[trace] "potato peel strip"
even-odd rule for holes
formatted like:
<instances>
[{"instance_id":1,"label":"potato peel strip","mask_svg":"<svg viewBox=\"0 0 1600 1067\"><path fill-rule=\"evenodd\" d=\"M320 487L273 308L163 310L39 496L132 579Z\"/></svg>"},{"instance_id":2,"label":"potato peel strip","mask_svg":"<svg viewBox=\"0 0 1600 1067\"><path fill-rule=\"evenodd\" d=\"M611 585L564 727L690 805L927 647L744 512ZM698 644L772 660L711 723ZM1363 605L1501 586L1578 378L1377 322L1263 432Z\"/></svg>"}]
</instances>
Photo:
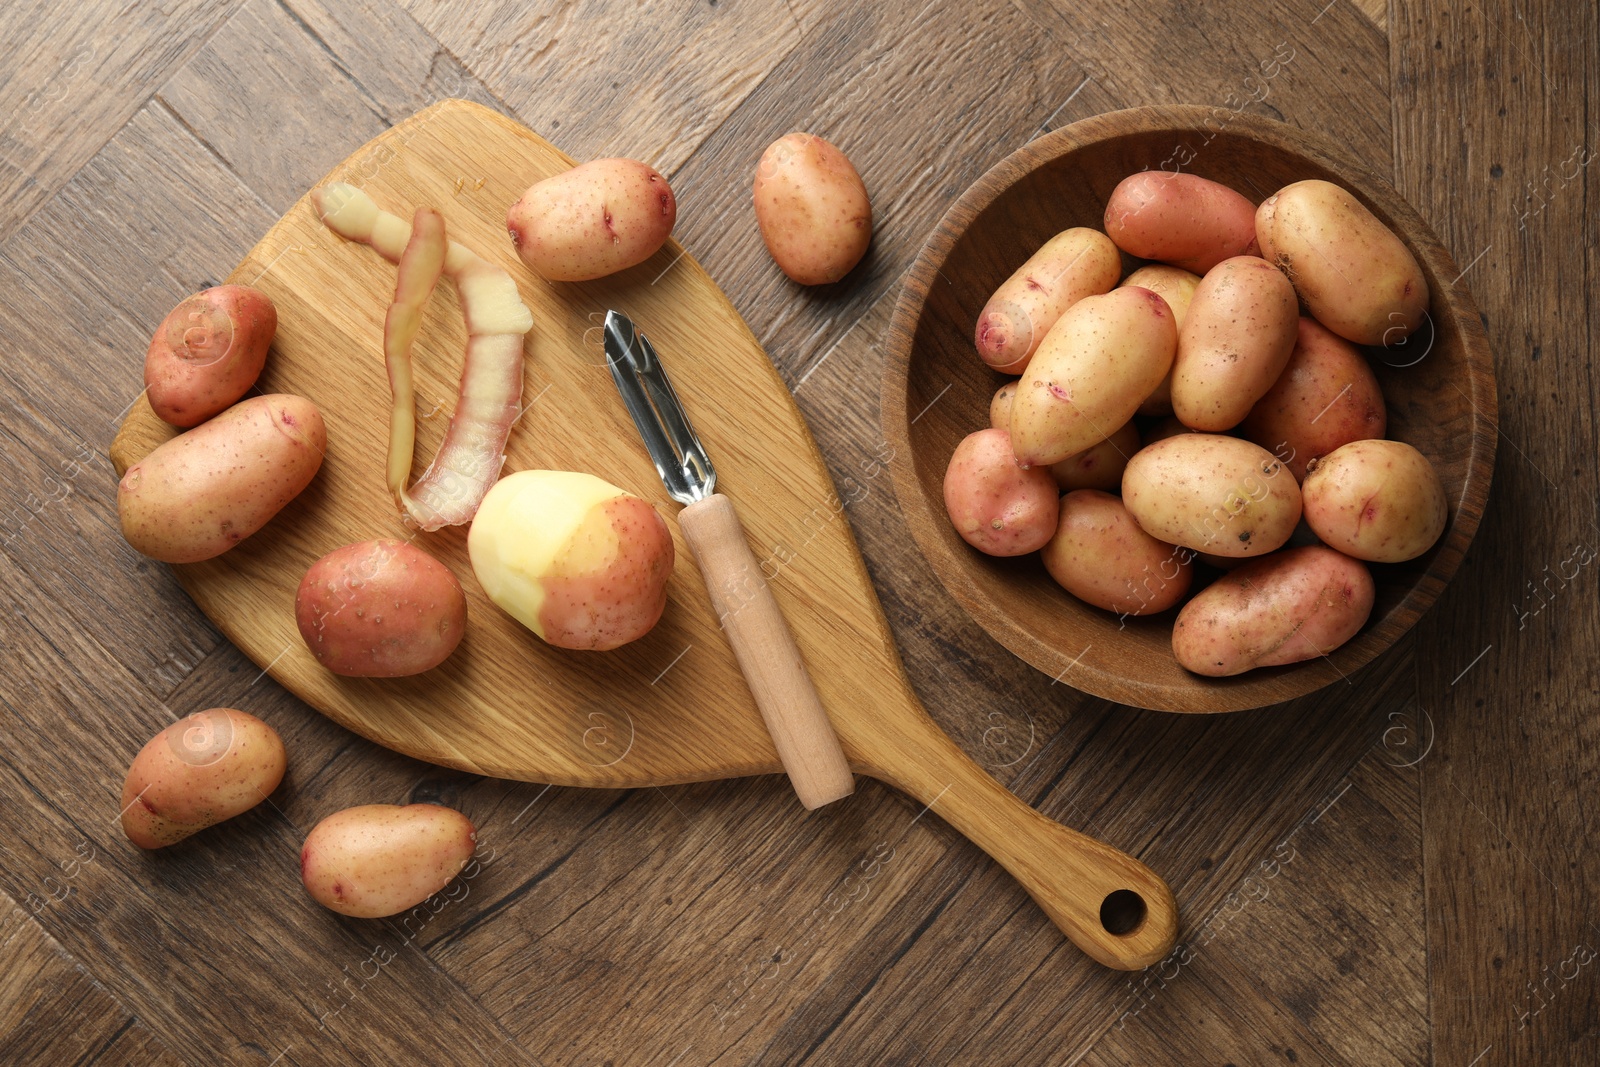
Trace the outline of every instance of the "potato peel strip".
<instances>
[{"instance_id":1,"label":"potato peel strip","mask_svg":"<svg viewBox=\"0 0 1600 1067\"><path fill-rule=\"evenodd\" d=\"M419 211L419 226L428 227L412 249L414 226L379 208L364 191L340 182L313 190L312 201L322 221L341 237L367 245L401 268L385 329L385 351L395 403L392 415L388 480L406 523L429 531L469 522L504 464L506 439L520 410L524 337L533 321L509 274L458 243L444 239L442 218L437 235ZM455 283L468 334L461 384L456 408L435 459L408 492L403 485L409 470L415 423L410 351L423 307L441 271Z\"/></svg>"}]
</instances>

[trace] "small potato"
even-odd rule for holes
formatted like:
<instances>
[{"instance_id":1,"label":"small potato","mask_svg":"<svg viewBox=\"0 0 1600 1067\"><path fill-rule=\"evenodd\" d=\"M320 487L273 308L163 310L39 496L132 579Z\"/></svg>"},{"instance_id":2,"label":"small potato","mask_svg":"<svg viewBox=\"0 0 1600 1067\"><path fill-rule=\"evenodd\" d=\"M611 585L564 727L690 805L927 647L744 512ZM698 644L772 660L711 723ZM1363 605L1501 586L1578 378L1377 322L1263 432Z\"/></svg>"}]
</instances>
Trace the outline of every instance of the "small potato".
<instances>
[{"instance_id":1,"label":"small potato","mask_svg":"<svg viewBox=\"0 0 1600 1067\"><path fill-rule=\"evenodd\" d=\"M1206 274L1195 291L1178 343L1172 374L1171 399L1174 413L1182 422L1200 431L1219 432L1236 426L1279 378L1294 348L1299 317L1295 292L1282 273L1257 256L1240 256L1223 261Z\"/></svg>"},{"instance_id":2,"label":"small potato","mask_svg":"<svg viewBox=\"0 0 1600 1067\"><path fill-rule=\"evenodd\" d=\"M1195 433L1175 436L1145 447L1130 460L1123 475L1122 494L1125 505L1145 531L1161 541L1220 556L1245 557L1264 555L1286 544L1302 514L1300 489L1281 462L1256 444L1233 437Z\"/></svg>"},{"instance_id":3,"label":"small potato","mask_svg":"<svg viewBox=\"0 0 1600 1067\"><path fill-rule=\"evenodd\" d=\"M400 677L418 674L441 664L461 642L466 622L466 602L461 585L449 568L413 545L396 539L377 539L344 546L318 559L303 578L296 596L296 619L301 635L317 660L335 674L358 677Z\"/></svg>"},{"instance_id":4,"label":"small potato","mask_svg":"<svg viewBox=\"0 0 1600 1067\"><path fill-rule=\"evenodd\" d=\"M1095 489L1114 492L1120 489L1122 473L1129 459L1141 449L1141 443L1137 427L1130 421L1121 427L1107 439L1083 451L1051 465L1049 471L1059 488L1064 491Z\"/></svg>"},{"instance_id":5,"label":"small potato","mask_svg":"<svg viewBox=\"0 0 1600 1067\"><path fill-rule=\"evenodd\" d=\"M994 556L1018 556L1041 548L1055 532L1059 495L1054 481L1044 468L1023 468L1017 463L1006 431L991 428L968 435L955 449L944 480L944 498L948 514L959 535L976 549Z\"/></svg>"},{"instance_id":6,"label":"small potato","mask_svg":"<svg viewBox=\"0 0 1600 1067\"><path fill-rule=\"evenodd\" d=\"M522 262L535 273L550 281L584 281L603 277L642 263L660 249L670 236L676 219L676 200L665 178L649 165L629 158L596 159L532 185L508 211L507 230Z\"/></svg>"},{"instance_id":7,"label":"small potato","mask_svg":"<svg viewBox=\"0 0 1600 1067\"><path fill-rule=\"evenodd\" d=\"M205 289L179 303L158 326L147 350L144 374L148 402L159 417L180 428L191 428L231 406L248 392L260 374L277 326L276 307L265 294L249 286L227 285Z\"/></svg>"},{"instance_id":8,"label":"small potato","mask_svg":"<svg viewBox=\"0 0 1600 1067\"><path fill-rule=\"evenodd\" d=\"M1052 237L995 291L978 317L975 333L976 348L983 361L1003 373L1020 375L1052 327L1067 309L1084 297L1107 293L1116 285L1122 267L1118 248L1101 232L1077 226Z\"/></svg>"},{"instance_id":9,"label":"small potato","mask_svg":"<svg viewBox=\"0 0 1600 1067\"><path fill-rule=\"evenodd\" d=\"M1324 546L1294 548L1239 566L1199 592L1179 613L1171 636L1175 658L1188 671L1211 677L1233 676L1255 668L1300 662L1328 654L1355 635L1368 619L1375 599L1374 581L1364 565Z\"/></svg>"},{"instance_id":10,"label":"small potato","mask_svg":"<svg viewBox=\"0 0 1600 1067\"><path fill-rule=\"evenodd\" d=\"M1386 408L1380 387L1366 360L1353 346L1308 317L1299 319L1296 343L1285 370L1239 426L1240 435L1275 453L1303 483L1308 463L1352 441L1383 437L1386 429Z\"/></svg>"},{"instance_id":11,"label":"small potato","mask_svg":"<svg viewBox=\"0 0 1600 1067\"><path fill-rule=\"evenodd\" d=\"M1312 316L1333 332L1360 345L1386 345L1398 343L1424 322L1430 294L1420 266L1406 245L1347 190L1326 181L1308 180L1290 184L1262 203L1255 218L1262 256L1285 273Z\"/></svg>"},{"instance_id":12,"label":"small potato","mask_svg":"<svg viewBox=\"0 0 1600 1067\"><path fill-rule=\"evenodd\" d=\"M1136 286L1082 299L1066 312L1050 332L1027 368L1012 405L1011 440L1019 461L1028 466L1047 466L1090 448L1130 420L1140 403L1152 392L1171 367L1177 336L1172 312L1165 300L1148 290Z\"/></svg>"},{"instance_id":13,"label":"small potato","mask_svg":"<svg viewBox=\"0 0 1600 1067\"><path fill-rule=\"evenodd\" d=\"M336 912L361 919L393 916L422 903L445 887L467 864L476 849L476 831L470 819L453 809L431 804L369 804L340 810L319 822L306 838L301 853L302 882L314 900Z\"/></svg>"},{"instance_id":14,"label":"small potato","mask_svg":"<svg viewBox=\"0 0 1600 1067\"><path fill-rule=\"evenodd\" d=\"M775 263L793 281L807 286L838 282L862 259L872 237L872 213L866 187L848 158L830 142L811 134L796 132L784 136L767 147L758 165L753 187L754 209L762 238Z\"/></svg>"},{"instance_id":15,"label":"small potato","mask_svg":"<svg viewBox=\"0 0 1600 1067\"><path fill-rule=\"evenodd\" d=\"M193 714L163 729L142 748L130 766L121 794L121 824L130 841L142 848L153 849L176 843L196 832L247 811L263 801L280 784L286 768L285 751L277 731L255 716L232 708L215 708Z\"/></svg>"},{"instance_id":16,"label":"small potato","mask_svg":"<svg viewBox=\"0 0 1600 1067\"><path fill-rule=\"evenodd\" d=\"M1105 231L1118 247L1136 257L1161 261L1203 275L1227 258L1256 253L1255 209L1249 200L1227 186L1190 174L1156 170L1137 173L1121 181L1108 200L1104 218Z\"/></svg>"},{"instance_id":17,"label":"small potato","mask_svg":"<svg viewBox=\"0 0 1600 1067\"><path fill-rule=\"evenodd\" d=\"M1180 268L1162 264L1148 264L1130 273L1120 287L1136 286L1148 289L1163 297L1173 311L1176 329L1181 333L1194 292L1201 279L1198 275ZM1140 405L1137 414L1149 416L1172 415L1171 392L1171 372Z\"/></svg>"},{"instance_id":18,"label":"small potato","mask_svg":"<svg viewBox=\"0 0 1600 1067\"><path fill-rule=\"evenodd\" d=\"M999 388L991 400L990 411L991 428L1009 430L1011 406L1015 395L1017 382L1009 382Z\"/></svg>"},{"instance_id":19,"label":"small potato","mask_svg":"<svg viewBox=\"0 0 1600 1067\"><path fill-rule=\"evenodd\" d=\"M472 523L467 542L473 570L488 597L549 644L568 649L609 650L644 636L660 620L676 555L672 537L663 519L648 502L587 473L527 470L503 477L489 490Z\"/></svg>"},{"instance_id":20,"label":"small potato","mask_svg":"<svg viewBox=\"0 0 1600 1067\"><path fill-rule=\"evenodd\" d=\"M1087 488L1067 493L1061 500L1057 530L1040 555L1047 570L1062 587L1086 603L1123 615L1153 614L1168 609L1183 598L1192 582L1191 551L1155 540L1137 524L1117 496Z\"/></svg>"},{"instance_id":21,"label":"small potato","mask_svg":"<svg viewBox=\"0 0 1600 1067\"><path fill-rule=\"evenodd\" d=\"M254 397L163 444L126 470L118 486L118 507L123 535L132 547L150 557L170 563L196 562L218 556L261 528L311 482L321 465L326 447L326 432L322 417L312 401L285 393Z\"/></svg>"},{"instance_id":22,"label":"small potato","mask_svg":"<svg viewBox=\"0 0 1600 1067\"><path fill-rule=\"evenodd\" d=\"M1303 486L1305 517L1313 532L1329 546L1358 559L1391 564L1422 556L1437 541L1447 525L1448 509L1444 487L1432 463L1415 448L1402 442L1385 440L1359 440L1345 445L1311 463Z\"/></svg>"}]
</instances>

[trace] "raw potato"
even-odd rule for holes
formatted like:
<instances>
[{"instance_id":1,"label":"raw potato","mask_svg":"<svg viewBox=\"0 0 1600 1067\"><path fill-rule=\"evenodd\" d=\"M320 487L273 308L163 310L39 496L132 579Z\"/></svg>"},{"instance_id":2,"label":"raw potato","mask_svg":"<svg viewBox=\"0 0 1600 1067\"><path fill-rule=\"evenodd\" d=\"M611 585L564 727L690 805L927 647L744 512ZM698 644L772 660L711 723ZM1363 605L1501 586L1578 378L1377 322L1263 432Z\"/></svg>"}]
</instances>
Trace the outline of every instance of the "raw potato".
<instances>
[{"instance_id":1,"label":"raw potato","mask_svg":"<svg viewBox=\"0 0 1600 1067\"><path fill-rule=\"evenodd\" d=\"M1369 617L1376 596L1373 580L1365 565L1323 546L1293 548L1236 568L1199 592L1180 612L1173 628L1173 651L1180 665L1193 672L1210 677L1233 676L1255 668L1300 662L1329 654L1357 633Z\"/></svg>"},{"instance_id":2,"label":"raw potato","mask_svg":"<svg viewBox=\"0 0 1600 1067\"><path fill-rule=\"evenodd\" d=\"M1067 311L1048 335L1023 376L1012 406L1011 440L1018 459L1025 465L1050 465L1093 446L1125 424L1171 368L1177 338L1172 311L1165 300L1149 290L1135 287L1084 298Z\"/></svg>"},{"instance_id":3,"label":"raw potato","mask_svg":"<svg viewBox=\"0 0 1600 1067\"><path fill-rule=\"evenodd\" d=\"M1005 430L1009 430L1011 406L1015 395L1017 382L1009 382L998 389L991 401L990 410L990 423L992 428Z\"/></svg>"},{"instance_id":4,"label":"raw potato","mask_svg":"<svg viewBox=\"0 0 1600 1067\"><path fill-rule=\"evenodd\" d=\"M1312 316L1339 336L1361 345L1388 345L1398 343L1424 322L1430 294L1420 266L1405 244L1349 192L1327 181L1307 180L1288 185L1260 205L1256 218L1262 256L1284 271Z\"/></svg>"},{"instance_id":5,"label":"raw potato","mask_svg":"<svg viewBox=\"0 0 1600 1067\"><path fill-rule=\"evenodd\" d=\"M1256 253L1255 209L1249 200L1227 186L1190 174L1156 170L1137 173L1121 181L1108 200L1104 218L1105 231L1118 247L1139 258L1158 260L1203 275L1226 258Z\"/></svg>"},{"instance_id":6,"label":"raw potato","mask_svg":"<svg viewBox=\"0 0 1600 1067\"><path fill-rule=\"evenodd\" d=\"M530 470L517 472L499 480L484 499L469 531L468 548L473 570L488 597L552 646L572 649L610 650L645 635L664 611L675 555L672 537L663 519L648 502L587 473Z\"/></svg>"},{"instance_id":7,"label":"raw potato","mask_svg":"<svg viewBox=\"0 0 1600 1067\"><path fill-rule=\"evenodd\" d=\"M118 486L118 507L124 539L140 553L170 563L189 563L216 557L261 528L311 482L321 465L326 447L326 430L315 404L298 396L275 394L245 400L200 426L161 445L125 472Z\"/></svg>"},{"instance_id":8,"label":"raw potato","mask_svg":"<svg viewBox=\"0 0 1600 1067\"><path fill-rule=\"evenodd\" d=\"M1329 546L1362 560L1392 563L1417 558L1433 546L1445 529L1449 513L1443 484L1430 461L1410 444L1386 440L1360 440L1345 445L1312 463L1304 482L1305 517L1312 530Z\"/></svg>"},{"instance_id":9,"label":"raw potato","mask_svg":"<svg viewBox=\"0 0 1600 1067\"><path fill-rule=\"evenodd\" d=\"M665 244L675 224L677 202L665 178L649 165L629 158L597 159L532 185L508 211L507 229L521 259L535 274L552 281L583 281L603 277L644 262Z\"/></svg>"},{"instance_id":10,"label":"raw potato","mask_svg":"<svg viewBox=\"0 0 1600 1067\"><path fill-rule=\"evenodd\" d=\"M1193 433L1171 437L1145 447L1127 464L1122 483L1123 502L1144 530L1161 541L1220 556L1233 557L1261 556L1286 544L1301 516L1301 493L1298 485L1278 459L1254 443L1227 436Z\"/></svg>"},{"instance_id":11,"label":"raw potato","mask_svg":"<svg viewBox=\"0 0 1600 1067\"><path fill-rule=\"evenodd\" d=\"M279 786L287 763L281 739L272 727L249 713L229 708L214 708L191 715L163 729L142 748L130 766L121 794L121 824L130 841L142 848L153 849L176 843L196 832L255 807Z\"/></svg>"},{"instance_id":12,"label":"raw potato","mask_svg":"<svg viewBox=\"0 0 1600 1067\"><path fill-rule=\"evenodd\" d=\"M1386 430L1386 409L1380 387L1366 360L1355 347L1311 319L1299 319L1296 343L1287 366L1273 387L1257 402L1239 428L1241 435L1276 454L1303 483L1308 463L1354 440L1382 438Z\"/></svg>"},{"instance_id":13,"label":"raw potato","mask_svg":"<svg viewBox=\"0 0 1600 1067\"><path fill-rule=\"evenodd\" d=\"M398 914L422 903L445 887L467 864L476 849L476 831L469 818L452 809L432 804L371 804L344 809L322 820L307 836L301 852L301 877L312 899L334 911L357 918L377 918Z\"/></svg>"},{"instance_id":14,"label":"raw potato","mask_svg":"<svg viewBox=\"0 0 1600 1067\"><path fill-rule=\"evenodd\" d=\"M1148 264L1130 273L1120 287L1138 286L1147 289L1163 297L1173 312L1176 328L1181 333L1194 292L1201 279L1198 275L1178 267L1161 264ZM1140 405L1137 413L1148 416L1163 416L1172 414L1171 393L1171 372Z\"/></svg>"},{"instance_id":15,"label":"raw potato","mask_svg":"<svg viewBox=\"0 0 1600 1067\"><path fill-rule=\"evenodd\" d=\"M1158 613L1181 601L1192 581L1191 552L1156 540L1139 527L1117 496L1087 488L1068 493L1061 500L1057 530L1041 554L1046 569L1063 588L1086 603L1126 616Z\"/></svg>"},{"instance_id":16,"label":"raw potato","mask_svg":"<svg viewBox=\"0 0 1600 1067\"><path fill-rule=\"evenodd\" d=\"M276 308L266 294L248 286L226 285L206 289L180 302L156 329L147 351L144 373L148 401L157 415L175 426L190 429L229 407L246 394L258 379L277 326Z\"/></svg>"},{"instance_id":17,"label":"raw potato","mask_svg":"<svg viewBox=\"0 0 1600 1067\"><path fill-rule=\"evenodd\" d=\"M1174 413L1185 424L1201 431L1219 432L1236 426L1280 377L1294 348L1299 317L1295 292L1282 273L1264 260L1252 255L1227 259L1207 273L1195 291L1179 337L1172 375L1171 400Z\"/></svg>"},{"instance_id":18,"label":"raw potato","mask_svg":"<svg viewBox=\"0 0 1600 1067\"><path fill-rule=\"evenodd\" d=\"M959 443L948 466L943 485L946 508L955 529L968 544L992 556L1021 556L1041 548L1055 532L1058 507L1058 489L1044 468L1024 468L1019 466L1006 431L992 428L973 433Z\"/></svg>"},{"instance_id":19,"label":"raw potato","mask_svg":"<svg viewBox=\"0 0 1600 1067\"><path fill-rule=\"evenodd\" d=\"M1051 328L1072 305L1086 296L1108 293L1116 284L1121 270L1121 257L1115 245L1103 234L1087 227L1073 227L1051 238L995 291L978 317L974 341L983 362L1006 374L1021 374Z\"/></svg>"},{"instance_id":20,"label":"raw potato","mask_svg":"<svg viewBox=\"0 0 1600 1067\"><path fill-rule=\"evenodd\" d=\"M1141 449L1141 443L1137 427L1131 420L1121 427L1107 439L1083 451L1051 465L1048 470L1061 491L1096 489L1115 492L1120 488L1122 473L1131 457Z\"/></svg>"},{"instance_id":21,"label":"raw potato","mask_svg":"<svg viewBox=\"0 0 1600 1067\"><path fill-rule=\"evenodd\" d=\"M753 188L754 209L761 235L773 260L787 276L799 284L818 285L839 281L862 259L872 237L872 213L866 187L848 158L830 142L811 134L794 132L770 144L759 161Z\"/></svg>"},{"instance_id":22,"label":"raw potato","mask_svg":"<svg viewBox=\"0 0 1600 1067\"><path fill-rule=\"evenodd\" d=\"M310 568L299 586L295 604L297 627L310 650L322 665L338 675L361 677L400 677L418 674L439 665L454 651L465 633L466 603L461 585L447 566L409 543L393 539L377 539L344 546L322 557Z\"/></svg>"}]
</instances>

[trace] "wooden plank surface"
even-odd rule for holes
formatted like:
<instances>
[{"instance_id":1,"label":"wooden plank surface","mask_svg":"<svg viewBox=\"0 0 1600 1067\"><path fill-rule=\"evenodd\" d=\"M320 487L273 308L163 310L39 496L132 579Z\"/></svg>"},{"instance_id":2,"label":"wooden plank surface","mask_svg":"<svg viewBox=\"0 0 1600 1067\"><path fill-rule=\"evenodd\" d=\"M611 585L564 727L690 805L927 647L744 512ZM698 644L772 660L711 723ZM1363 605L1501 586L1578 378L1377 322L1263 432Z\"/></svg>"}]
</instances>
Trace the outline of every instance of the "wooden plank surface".
<instances>
[{"instance_id":1,"label":"wooden plank surface","mask_svg":"<svg viewBox=\"0 0 1600 1067\"><path fill-rule=\"evenodd\" d=\"M810 3L780 0L661 5L323 0L11 6L1 18L16 58L0 81L0 446L10 471L0 528L6 682L0 689L0 907L0 1062L239 1064L1174 1063L1591 1064L1600 1058L1600 860L1594 856L1600 589L1588 552L1600 550L1592 348L1599 27L1593 6L1243 0L1224 6L1145 0ZM911 679L931 714L984 766L1049 815L1117 841L1170 878L1185 913L1180 956L1137 976L1105 972L1071 950L1009 878L920 806L869 782L846 810L797 819L781 777L615 793L519 785L423 766L358 739L296 702L208 626L170 575L120 544L104 447L137 388L147 333L181 295L221 277L329 163L419 107L449 95L475 99L518 118L574 155L636 153L666 168L683 205L677 234L733 299L792 386L840 490ZM883 472L874 390L894 284L943 208L983 169L1043 129L1118 106L1174 101L1237 107L1331 133L1407 195L1461 263L1496 350L1503 434L1492 504L1468 564L1418 632L1340 693L1205 723L1116 708L1053 684L1002 651L945 596L909 543ZM341 805L412 798L457 804L485 831L480 870L420 925L343 921L308 902L292 865L303 830ZM159 857L138 855L114 827L116 792L131 754L174 715L221 703L247 707L279 724L293 758L275 804ZM761 146L794 127L833 136L859 164L878 213L874 252L843 286L804 292L783 281L764 254L748 209L750 171Z\"/></svg>"}]
</instances>

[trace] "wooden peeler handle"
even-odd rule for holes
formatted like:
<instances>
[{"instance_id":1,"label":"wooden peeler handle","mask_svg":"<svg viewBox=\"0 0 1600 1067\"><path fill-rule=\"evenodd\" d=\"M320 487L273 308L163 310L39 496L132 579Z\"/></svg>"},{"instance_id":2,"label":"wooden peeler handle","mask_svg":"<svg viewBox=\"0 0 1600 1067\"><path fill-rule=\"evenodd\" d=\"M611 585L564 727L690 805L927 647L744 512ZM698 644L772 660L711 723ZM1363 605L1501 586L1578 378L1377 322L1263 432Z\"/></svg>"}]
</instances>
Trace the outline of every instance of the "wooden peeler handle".
<instances>
[{"instance_id":1,"label":"wooden peeler handle","mask_svg":"<svg viewBox=\"0 0 1600 1067\"><path fill-rule=\"evenodd\" d=\"M754 556L730 500L716 493L683 508L678 523L704 578L713 605L797 795L807 809L814 809L852 794L856 784L838 738L803 663L800 651Z\"/></svg>"}]
</instances>

